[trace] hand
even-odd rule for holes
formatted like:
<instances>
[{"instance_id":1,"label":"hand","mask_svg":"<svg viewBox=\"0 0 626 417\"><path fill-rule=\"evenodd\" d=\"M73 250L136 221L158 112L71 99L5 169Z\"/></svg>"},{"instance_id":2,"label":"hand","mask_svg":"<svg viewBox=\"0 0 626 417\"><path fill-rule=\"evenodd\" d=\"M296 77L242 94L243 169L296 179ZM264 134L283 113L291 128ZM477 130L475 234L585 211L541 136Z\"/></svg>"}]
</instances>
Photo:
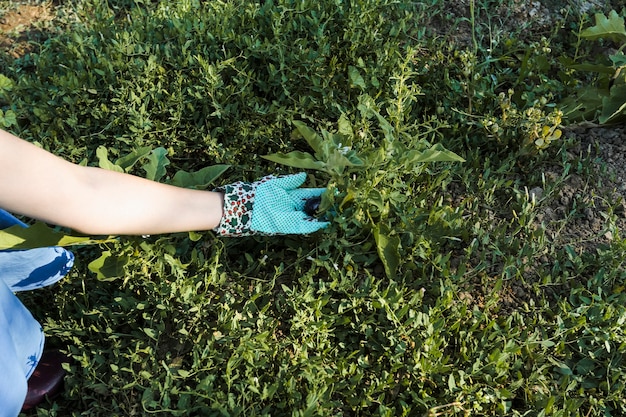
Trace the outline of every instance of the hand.
<instances>
[{"instance_id":1,"label":"hand","mask_svg":"<svg viewBox=\"0 0 626 417\"><path fill-rule=\"evenodd\" d=\"M298 188L306 179L305 173L277 177L270 175L252 183L238 182L221 187L215 191L224 192L224 214L218 227L214 230L222 236L246 236L256 234L272 235L281 234L310 234L328 226L329 222L319 221L309 216L303 211L306 201L311 198L318 197L324 192L325 188Z\"/></svg>"}]
</instances>

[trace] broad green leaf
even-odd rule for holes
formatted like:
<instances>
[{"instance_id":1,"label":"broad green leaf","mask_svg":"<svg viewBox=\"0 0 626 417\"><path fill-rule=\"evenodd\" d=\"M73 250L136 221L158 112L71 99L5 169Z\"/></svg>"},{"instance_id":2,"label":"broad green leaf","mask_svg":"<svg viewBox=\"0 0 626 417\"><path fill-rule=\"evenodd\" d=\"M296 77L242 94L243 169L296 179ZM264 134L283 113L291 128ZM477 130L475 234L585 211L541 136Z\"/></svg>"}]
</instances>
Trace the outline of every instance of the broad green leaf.
<instances>
[{"instance_id":1,"label":"broad green leaf","mask_svg":"<svg viewBox=\"0 0 626 417\"><path fill-rule=\"evenodd\" d=\"M457 387L455 382L454 375L451 373L450 372L448 379L448 388L451 392L452 391L456 390Z\"/></svg>"},{"instance_id":2,"label":"broad green leaf","mask_svg":"<svg viewBox=\"0 0 626 417\"><path fill-rule=\"evenodd\" d=\"M354 151L349 151L345 154L337 148L335 148L329 152L328 158L324 165L324 171L329 172L327 171L331 170L339 174L343 173L346 167L361 166L365 163L358 157Z\"/></svg>"},{"instance_id":3,"label":"broad green leaf","mask_svg":"<svg viewBox=\"0 0 626 417\"><path fill-rule=\"evenodd\" d=\"M416 150L410 151L400 158L400 163L404 165L405 167L410 168L415 164L419 163L438 162L465 162L464 159L453 152L446 149L441 144L437 144L426 150L421 152Z\"/></svg>"},{"instance_id":4,"label":"broad green leaf","mask_svg":"<svg viewBox=\"0 0 626 417\"><path fill-rule=\"evenodd\" d=\"M214 182L219 177L231 166L229 165L212 165L193 172L177 171L173 178L171 184L181 187L204 189Z\"/></svg>"},{"instance_id":5,"label":"broad green leaf","mask_svg":"<svg viewBox=\"0 0 626 417\"><path fill-rule=\"evenodd\" d=\"M358 97L359 103L357 107L363 117L369 118L374 115L374 112L377 112L377 107L374 99L367 94L363 94Z\"/></svg>"},{"instance_id":6,"label":"broad green leaf","mask_svg":"<svg viewBox=\"0 0 626 417\"><path fill-rule=\"evenodd\" d=\"M158 332L154 329L147 327L142 329L146 335L152 339L157 340L158 340ZM140 371L140 375L146 379L150 379L153 375L146 371L142 371L141 373Z\"/></svg>"},{"instance_id":7,"label":"broad green leaf","mask_svg":"<svg viewBox=\"0 0 626 417\"><path fill-rule=\"evenodd\" d=\"M108 158L108 149L104 146L99 146L96 151L96 155L98 159L98 163L99 167L108 170L119 172L125 172L122 168L111 162Z\"/></svg>"},{"instance_id":8,"label":"broad green leaf","mask_svg":"<svg viewBox=\"0 0 626 417\"><path fill-rule=\"evenodd\" d=\"M167 157L167 149L160 147L153 150L147 157L149 162L141 167L146 171L146 178L155 181L160 181L166 173L165 167L171 163Z\"/></svg>"},{"instance_id":9,"label":"broad green leaf","mask_svg":"<svg viewBox=\"0 0 626 417\"><path fill-rule=\"evenodd\" d=\"M20 249L28 249L51 246L66 246L96 244L111 241L111 238L99 239L93 239L89 237L79 236L75 236L54 230L42 222L38 222L29 227L24 227L17 225L1 230L0 231L0 250L11 249L17 250Z\"/></svg>"},{"instance_id":10,"label":"broad green leaf","mask_svg":"<svg viewBox=\"0 0 626 417\"><path fill-rule=\"evenodd\" d=\"M121 167L125 172L129 172L136 163L140 159L148 156L151 151L151 147L141 147L120 158L115 161L115 165Z\"/></svg>"},{"instance_id":11,"label":"broad green leaf","mask_svg":"<svg viewBox=\"0 0 626 417\"><path fill-rule=\"evenodd\" d=\"M364 161L360 158L358 157L356 152L354 151L349 151L344 155L346 158L351 164L351 166L360 166L364 165Z\"/></svg>"},{"instance_id":12,"label":"broad green leaf","mask_svg":"<svg viewBox=\"0 0 626 417\"><path fill-rule=\"evenodd\" d=\"M104 251L100 257L88 264L89 270L96 274L99 281L109 281L125 276L124 266L128 263L128 256L115 256L109 251Z\"/></svg>"},{"instance_id":13,"label":"broad green leaf","mask_svg":"<svg viewBox=\"0 0 626 417\"><path fill-rule=\"evenodd\" d=\"M326 190L322 195L322 199L320 205L318 209L318 212L322 213L327 211L334 207L335 201L335 192L333 192L337 190L331 187L330 189L326 189Z\"/></svg>"},{"instance_id":14,"label":"broad green leaf","mask_svg":"<svg viewBox=\"0 0 626 417\"><path fill-rule=\"evenodd\" d=\"M379 122L379 124L382 130L386 140L390 143L392 143L396 141L395 135L395 131L393 127L379 112L375 111L374 112Z\"/></svg>"},{"instance_id":15,"label":"broad green leaf","mask_svg":"<svg viewBox=\"0 0 626 417\"><path fill-rule=\"evenodd\" d=\"M342 113L338 121L338 130L340 134L349 138L352 138L354 135L353 131L352 126L347 116L343 113Z\"/></svg>"},{"instance_id":16,"label":"broad green leaf","mask_svg":"<svg viewBox=\"0 0 626 417\"><path fill-rule=\"evenodd\" d=\"M375 227L373 232L377 247L378 254L383 264L387 276L391 279L395 279L397 273L397 269L400 263L400 256L399 252L400 242L400 238L396 235L390 236L390 229L385 224L377 224Z\"/></svg>"},{"instance_id":17,"label":"broad green leaf","mask_svg":"<svg viewBox=\"0 0 626 417\"><path fill-rule=\"evenodd\" d=\"M573 373L571 369L566 363L562 362L559 361L548 356L548 360L554 365L556 370L563 375L573 375Z\"/></svg>"},{"instance_id":18,"label":"broad green leaf","mask_svg":"<svg viewBox=\"0 0 626 417\"><path fill-rule=\"evenodd\" d=\"M615 67L625 67L626 65L626 56L625 54L620 52L612 55L609 57L610 59L613 63Z\"/></svg>"},{"instance_id":19,"label":"broad green leaf","mask_svg":"<svg viewBox=\"0 0 626 417\"><path fill-rule=\"evenodd\" d=\"M297 168L319 170L325 170L326 165L324 162L316 160L310 153L298 151L293 151L286 154L278 153L262 156L265 159L281 164Z\"/></svg>"},{"instance_id":20,"label":"broad green leaf","mask_svg":"<svg viewBox=\"0 0 626 417\"><path fill-rule=\"evenodd\" d=\"M364 80L360 72L357 68L353 66L349 66L348 71L349 78L351 87L357 86L363 90L367 89L366 88L366 85Z\"/></svg>"},{"instance_id":21,"label":"broad green leaf","mask_svg":"<svg viewBox=\"0 0 626 417\"><path fill-rule=\"evenodd\" d=\"M603 124L608 122L615 121L618 117L626 115L626 85L621 85L619 86L614 86L610 91L610 96L604 97L602 101L602 111L598 121Z\"/></svg>"},{"instance_id":22,"label":"broad green leaf","mask_svg":"<svg viewBox=\"0 0 626 417\"><path fill-rule=\"evenodd\" d=\"M319 159L325 157L323 150L323 141L321 137L312 129L302 122L298 121L293 121L293 123L296 127L298 132L307 142Z\"/></svg>"},{"instance_id":23,"label":"broad green leaf","mask_svg":"<svg viewBox=\"0 0 626 417\"><path fill-rule=\"evenodd\" d=\"M339 206L340 210L344 208L344 206L354 200L358 194L354 188L348 188L348 189L345 196L342 200Z\"/></svg>"},{"instance_id":24,"label":"broad green leaf","mask_svg":"<svg viewBox=\"0 0 626 417\"><path fill-rule=\"evenodd\" d=\"M606 65L596 64L582 63L584 64L572 64L567 67L580 71L593 72L612 75L615 73L615 68L611 66Z\"/></svg>"},{"instance_id":25,"label":"broad green leaf","mask_svg":"<svg viewBox=\"0 0 626 417\"><path fill-rule=\"evenodd\" d=\"M384 200L382 194L376 189L372 189L368 194L368 195L367 199L369 204L375 206L378 210L379 212L383 212L384 208Z\"/></svg>"},{"instance_id":26,"label":"broad green leaf","mask_svg":"<svg viewBox=\"0 0 626 417\"><path fill-rule=\"evenodd\" d=\"M12 110L8 110L3 113L1 109L0 112L0 122L1 120L3 126L7 128L17 124L17 118L15 112Z\"/></svg>"},{"instance_id":27,"label":"broad green leaf","mask_svg":"<svg viewBox=\"0 0 626 417\"><path fill-rule=\"evenodd\" d=\"M365 160L365 164L372 166L378 165L384 162L387 156L385 151L382 147L378 147L374 149L363 154Z\"/></svg>"},{"instance_id":28,"label":"broad green leaf","mask_svg":"<svg viewBox=\"0 0 626 417\"><path fill-rule=\"evenodd\" d=\"M567 98L561 103L561 107L564 113L569 120L595 120L599 111L602 107L603 98L606 97L606 92L596 87L587 87L579 89L577 96Z\"/></svg>"},{"instance_id":29,"label":"broad green leaf","mask_svg":"<svg viewBox=\"0 0 626 417\"><path fill-rule=\"evenodd\" d=\"M13 81L9 78L2 74L0 74L0 92L12 90L13 86Z\"/></svg>"},{"instance_id":30,"label":"broad green leaf","mask_svg":"<svg viewBox=\"0 0 626 417\"><path fill-rule=\"evenodd\" d=\"M582 37L590 40L595 40L603 38L613 40L617 42L626 42L626 30L624 20L614 9L609 14L608 18L602 13L595 13L595 26L585 29L581 34Z\"/></svg>"}]
</instances>

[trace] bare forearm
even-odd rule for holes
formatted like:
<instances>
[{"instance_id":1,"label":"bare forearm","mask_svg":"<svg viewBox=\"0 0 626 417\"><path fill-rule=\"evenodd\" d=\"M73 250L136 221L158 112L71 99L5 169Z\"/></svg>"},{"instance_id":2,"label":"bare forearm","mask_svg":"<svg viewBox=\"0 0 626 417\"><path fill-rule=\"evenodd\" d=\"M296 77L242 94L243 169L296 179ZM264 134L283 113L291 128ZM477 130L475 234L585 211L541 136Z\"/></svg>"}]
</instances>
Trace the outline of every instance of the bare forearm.
<instances>
[{"instance_id":1,"label":"bare forearm","mask_svg":"<svg viewBox=\"0 0 626 417\"><path fill-rule=\"evenodd\" d=\"M56 218L48 221L91 234L153 234L197 230L208 230L217 226L222 216L223 197L220 193L188 189L171 186L128 175L96 168L80 167L82 171L77 191L66 195L63 209L54 214Z\"/></svg>"},{"instance_id":2,"label":"bare forearm","mask_svg":"<svg viewBox=\"0 0 626 417\"><path fill-rule=\"evenodd\" d=\"M74 165L5 132L0 130L0 207L41 220L91 234L153 234L194 230L210 230L219 223L222 215L222 195L218 193L180 188L158 183L130 175L96 168Z\"/></svg>"}]
</instances>

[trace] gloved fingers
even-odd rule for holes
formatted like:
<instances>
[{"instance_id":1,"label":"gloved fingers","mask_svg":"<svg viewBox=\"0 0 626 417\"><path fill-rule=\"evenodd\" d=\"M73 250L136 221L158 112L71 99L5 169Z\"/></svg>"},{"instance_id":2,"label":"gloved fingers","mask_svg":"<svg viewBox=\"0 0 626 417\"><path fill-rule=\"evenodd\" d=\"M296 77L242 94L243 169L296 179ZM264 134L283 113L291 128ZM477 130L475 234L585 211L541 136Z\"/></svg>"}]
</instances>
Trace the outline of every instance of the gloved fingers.
<instances>
[{"instance_id":1,"label":"gloved fingers","mask_svg":"<svg viewBox=\"0 0 626 417\"><path fill-rule=\"evenodd\" d=\"M325 192L325 188L299 188L306 179L306 173L301 173L274 178L260 183L256 186L250 226L254 232L272 235L279 234L310 234L328 226L329 222L321 222L311 218L303 210L307 200L311 198L318 197Z\"/></svg>"},{"instance_id":2,"label":"gloved fingers","mask_svg":"<svg viewBox=\"0 0 626 417\"><path fill-rule=\"evenodd\" d=\"M271 216L263 219L253 218L251 224L251 228L256 232L271 234L310 234L326 227L331 223L323 222L311 219L303 213L298 211L291 211L293 212L279 213L278 217Z\"/></svg>"},{"instance_id":3,"label":"gloved fingers","mask_svg":"<svg viewBox=\"0 0 626 417\"><path fill-rule=\"evenodd\" d=\"M299 188L288 192L293 201L295 205L296 210L303 210L307 200L312 198L319 197L327 190L324 188Z\"/></svg>"},{"instance_id":4,"label":"gloved fingers","mask_svg":"<svg viewBox=\"0 0 626 417\"><path fill-rule=\"evenodd\" d=\"M268 184L281 188L285 190L290 190L295 189L301 186L305 182L306 178L306 172L300 172L300 173L282 176L280 177L274 178L264 183L259 185L259 187Z\"/></svg>"}]
</instances>

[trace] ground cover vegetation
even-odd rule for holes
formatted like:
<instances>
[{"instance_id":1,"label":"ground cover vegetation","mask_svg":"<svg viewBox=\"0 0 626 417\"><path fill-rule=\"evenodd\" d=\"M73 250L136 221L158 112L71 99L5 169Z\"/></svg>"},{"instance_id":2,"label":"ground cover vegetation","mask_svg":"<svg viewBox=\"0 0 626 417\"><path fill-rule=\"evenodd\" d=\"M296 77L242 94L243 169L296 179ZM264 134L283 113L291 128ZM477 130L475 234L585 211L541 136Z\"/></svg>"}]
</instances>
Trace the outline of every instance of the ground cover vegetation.
<instances>
[{"instance_id":1,"label":"ground cover vegetation","mask_svg":"<svg viewBox=\"0 0 626 417\"><path fill-rule=\"evenodd\" d=\"M568 2L546 21L516 14L521 3L512 0L428 1L356 0L179 1L79 0L55 3L50 18L0 34L0 124L70 160L195 188L305 169L311 186L329 187L318 211L332 222L325 232L306 237L219 239L210 232L105 239L96 244L68 238L72 231L54 231L76 245L77 265L67 279L52 288L20 296L42 323L50 344L71 355L64 395L35 411L38 416L187 415L399 416L514 415L616 415L625 413L626 300L623 260L626 247L619 228L621 200L601 185L612 176L592 150L566 134L568 124L618 121L624 112L623 10L610 3L584 13L579 2ZM559 218L544 217L545 210L559 200L562 185L573 175L583 179L581 188L570 195ZM599 211L600 228L583 239L567 232L589 210ZM22 3L1 0L1 20Z\"/></svg>"}]
</instances>

